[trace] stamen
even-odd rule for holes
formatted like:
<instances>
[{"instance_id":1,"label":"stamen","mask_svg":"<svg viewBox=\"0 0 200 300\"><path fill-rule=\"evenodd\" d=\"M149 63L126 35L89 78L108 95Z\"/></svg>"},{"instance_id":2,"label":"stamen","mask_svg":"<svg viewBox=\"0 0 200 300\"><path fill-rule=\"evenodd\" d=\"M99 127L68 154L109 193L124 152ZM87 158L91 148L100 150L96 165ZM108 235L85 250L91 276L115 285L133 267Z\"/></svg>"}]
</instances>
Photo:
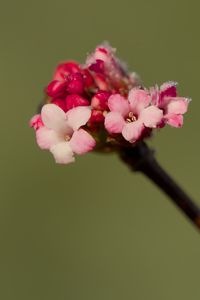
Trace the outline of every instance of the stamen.
<instances>
[{"instance_id":1,"label":"stamen","mask_svg":"<svg viewBox=\"0 0 200 300\"><path fill-rule=\"evenodd\" d=\"M65 141L69 141L70 140L70 136L68 135L65 136Z\"/></svg>"},{"instance_id":2,"label":"stamen","mask_svg":"<svg viewBox=\"0 0 200 300\"><path fill-rule=\"evenodd\" d=\"M134 112L129 112L128 117L126 119L127 122L130 123L136 121L136 118L134 114L132 113Z\"/></svg>"}]
</instances>

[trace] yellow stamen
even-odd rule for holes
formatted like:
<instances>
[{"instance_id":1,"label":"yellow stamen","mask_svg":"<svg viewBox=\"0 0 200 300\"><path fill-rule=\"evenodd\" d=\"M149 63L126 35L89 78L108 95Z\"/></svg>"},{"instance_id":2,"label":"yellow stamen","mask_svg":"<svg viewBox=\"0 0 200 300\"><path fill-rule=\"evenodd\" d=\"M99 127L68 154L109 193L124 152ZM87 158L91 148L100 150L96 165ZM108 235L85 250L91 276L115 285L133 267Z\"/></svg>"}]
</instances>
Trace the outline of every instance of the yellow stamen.
<instances>
[{"instance_id":1,"label":"yellow stamen","mask_svg":"<svg viewBox=\"0 0 200 300\"><path fill-rule=\"evenodd\" d=\"M70 136L68 135L65 136L65 141L69 141L70 140Z\"/></svg>"},{"instance_id":2,"label":"yellow stamen","mask_svg":"<svg viewBox=\"0 0 200 300\"><path fill-rule=\"evenodd\" d=\"M136 117L134 116L133 112L129 112L128 117L126 119L127 122L130 123L136 121Z\"/></svg>"}]
</instances>

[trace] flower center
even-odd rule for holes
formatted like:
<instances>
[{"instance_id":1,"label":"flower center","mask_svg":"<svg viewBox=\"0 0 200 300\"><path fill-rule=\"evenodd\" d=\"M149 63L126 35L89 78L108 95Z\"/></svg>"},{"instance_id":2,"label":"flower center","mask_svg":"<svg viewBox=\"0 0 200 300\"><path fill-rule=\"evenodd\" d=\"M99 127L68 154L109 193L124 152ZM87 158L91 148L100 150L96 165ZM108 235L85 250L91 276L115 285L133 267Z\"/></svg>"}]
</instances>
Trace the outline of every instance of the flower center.
<instances>
[{"instance_id":1,"label":"flower center","mask_svg":"<svg viewBox=\"0 0 200 300\"><path fill-rule=\"evenodd\" d=\"M126 119L126 122L129 123L136 121L136 118L134 114L132 113L134 112L129 112L129 113Z\"/></svg>"},{"instance_id":2,"label":"flower center","mask_svg":"<svg viewBox=\"0 0 200 300\"><path fill-rule=\"evenodd\" d=\"M64 140L68 142L70 140L70 136L69 135L65 135L64 139L66 139Z\"/></svg>"}]
</instances>

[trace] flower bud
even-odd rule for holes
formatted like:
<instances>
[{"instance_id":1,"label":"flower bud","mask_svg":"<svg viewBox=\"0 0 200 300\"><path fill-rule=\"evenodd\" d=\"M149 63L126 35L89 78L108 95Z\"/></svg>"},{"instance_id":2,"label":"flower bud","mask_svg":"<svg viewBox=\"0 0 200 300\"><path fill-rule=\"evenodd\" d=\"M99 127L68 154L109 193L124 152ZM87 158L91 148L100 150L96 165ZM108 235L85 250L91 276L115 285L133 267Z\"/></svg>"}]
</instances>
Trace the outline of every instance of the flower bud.
<instances>
[{"instance_id":1,"label":"flower bud","mask_svg":"<svg viewBox=\"0 0 200 300\"><path fill-rule=\"evenodd\" d=\"M67 61L69 62L64 62L59 64L57 67L53 77L54 80L61 80L65 79L68 75L75 73L80 72L80 68L78 64L79 63L77 63L73 61Z\"/></svg>"},{"instance_id":2,"label":"flower bud","mask_svg":"<svg viewBox=\"0 0 200 300\"><path fill-rule=\"evenodd\" d=\"M110 97L110 93L106 91L100 91L96 93L93 97L91 103L92 108L94 108L94 109L103 111L108 109L108 98Z\"/></svg>"},{"instance_id":3,"label":"flower bud","mask_svg":"<svg viewBox=\"0 0 200 300\"><path fill-rule=\"evenodd\" d=\"M62 99L56 98L58 99L53 99L51 102L51 103L56 105L60 107L62 110L66 112L67 111L66 107L66 103L64 99Z\"/></svg>"},{"instance_id":4,"label":"flower bud","mask_svg":"<svg viewBox=\"0 0 200 300\"><path fill-rule=\"evenodd\" d=\"M48 96L55 98L59 97L64 96L64 95L66 92L67 83L66 81L62 81L55 80L51 81L49 85L48 85L46 89L46 94L47 92Z\"/></svg>"},{"instance_id":5,"label":"flower bud","mask_svg":"<svg viewBox=\"0 0 200 300\"><path fill-rule=\"evenodd\" d=\"M96 123L103 123L105 118L102 111L96 110L92 110L92 113L89 121L91 125L94 125Z\"/></svg>"},{"instance_id":6,"label":"flower bud","mask_svg":"<svg viewBox=\"0 0 200 300\"><path fill-rule=\"evenodd\" d=\"M88 70L86 69L85 68L82 72L83 76L84 84L86 88L92 88L94 85L94 80L92 76Z\"/></svg>"},{"instance_id":7,"label":"flower bud","mask_svg":"<svg viewBox=\"0 0 200 300\"><path fill-rule=\"evenodd\" d=\"M84 98L79 95L75 94L71 94L73 95L68 95L65 100L66 105L66 109L67 111L75 107L80 106L89 106L90 104L88 100Z\"/></svg>"},{"instance_id":8,"label":"flower bud","mask_svg":"<svg viewBox=\"0 0 200 300\"><path fill-rule=\"evenodd\" d=\"M104 69L104 61L103 61L99 59L97 60L96 61L96 62L89 66L89 69L94 72L99 73L103 73Z\"/></svg>"},{"instance_id":9,"label":"flower bud","mask_svg":"<svg viewBox=\"0 0 200 300\"><path fill-rule=\"evenodd\" d=\"M73 94L82 94L84 90L84 84L83 77L81 73L76 73L74 74L70 74L67 79L68 79L68 85L67 89L68 93Z\"/></svg>"},{"instance_id":10,"label":"flower bud","mask_svg":"<svg viewBox=\"0 0 200 300\"><path fill-rule=\"evenodd\" d=\"M96 86L101 90L106 91L110 90L110 88L105 76L103 74L97 73L99 74L95 73L93 76L95 81Z\"/></svg>"},{"instance_id":11,"label":"flower bud","mask_svg":"<svg viewBox=\"0 0 200 300\"><path fill-rule=\"evenodd\" d=\"M39 114L35 115L31 118L31 119L29 123L30 127L32 127L36 130L37 130L41 127L44 126L43 121L42 123L41 115Z\"/></svg>"}]
</instances>

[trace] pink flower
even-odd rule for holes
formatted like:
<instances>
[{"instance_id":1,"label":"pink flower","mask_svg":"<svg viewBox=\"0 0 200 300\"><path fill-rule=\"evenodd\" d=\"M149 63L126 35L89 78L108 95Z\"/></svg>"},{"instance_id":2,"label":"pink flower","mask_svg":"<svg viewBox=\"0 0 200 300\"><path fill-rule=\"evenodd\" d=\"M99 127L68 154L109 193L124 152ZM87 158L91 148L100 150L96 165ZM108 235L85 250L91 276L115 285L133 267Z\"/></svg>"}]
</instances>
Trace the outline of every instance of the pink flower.
<instances>
[{"instance_id":1,"label":"pink flower","mask_svg":"<svg viewBox=\"0 0 200 300\"><path fill-rule=\"evenodd\" d=\"M108 151L117 146L122 147L127 146L128 142L133 143L148 138L151 134L154 128L161 128L168 124L174 127L181 127L183 124L183 116L188 109L189 99L177 96L176 83L172 82L165 83L159 88L156 86L148 90L140 87L140 81L136 73L129 72L125 64L115 55L116 50L107 43L103 43L95 48L95 50L87 57L86 61L83 65L73 61L62 62L58 65L55 71L52 79L45 89L46 95L45 100L47 104L43 106L41 114L33 116L29 125L35 129L37 142L42 149L46 149L53 153L54 157L57 162L66 164L73 161L75 154L82 154L94 149L97 140L97 145L96 150L102 149Z\"/></svg>"},{"instance_id":2,"label":"pink flower","mask_svg":"<svg viewBox=\"0 0 200 300\"><path fill-rule=\"evenodd\" d=\"M177 94L176 83L172 82L167 82L162 85L161 84L160 91L157 86L151 89L152 102L158 107L163 110L164 118L164 126L166 123L174 127L182 127L183 123L183 116L187 111L190 100L190 99L182 97L178 97Z\"/></svg>"},{"instance_id":3,"label":"pink flower","mask_svg":"<svg viewBox=\"0 0 200 300\"><path fill-rule=\"evenodd\" d=\"M52 104L47 104L42 107L41 116L44 126L40 128L36 131L36 137L38 145L42 149L50 150L54 157L57 163L67 164L75 161L74 154L83 154L88 152L92 150L95 146L95 141L93 137L85 130L80 127L85 126L91 115L91 111L89 107L84 107L80 106L70 110L66 113L60 108L56 105Z\"/></svg>"},{"instance_id":4,"label":"pink flower","mask_svg":"<svg viewBox=\"0 0 200 300\"><path fill-rule=\"evenodd\" d=\"M111 95L108 101L108 106L111 112L108 113L105 118L105 126L109 133L122 133L123 137L128 141L132 143L138 140L141 136L145 128L155 128L161 123L163 116L163 112L158 108L154 105L150 105L151 99L150 95L145 90L137 89L132 89L129 93L127 100L119 94Z\"/></svg>"}]
</instances>

